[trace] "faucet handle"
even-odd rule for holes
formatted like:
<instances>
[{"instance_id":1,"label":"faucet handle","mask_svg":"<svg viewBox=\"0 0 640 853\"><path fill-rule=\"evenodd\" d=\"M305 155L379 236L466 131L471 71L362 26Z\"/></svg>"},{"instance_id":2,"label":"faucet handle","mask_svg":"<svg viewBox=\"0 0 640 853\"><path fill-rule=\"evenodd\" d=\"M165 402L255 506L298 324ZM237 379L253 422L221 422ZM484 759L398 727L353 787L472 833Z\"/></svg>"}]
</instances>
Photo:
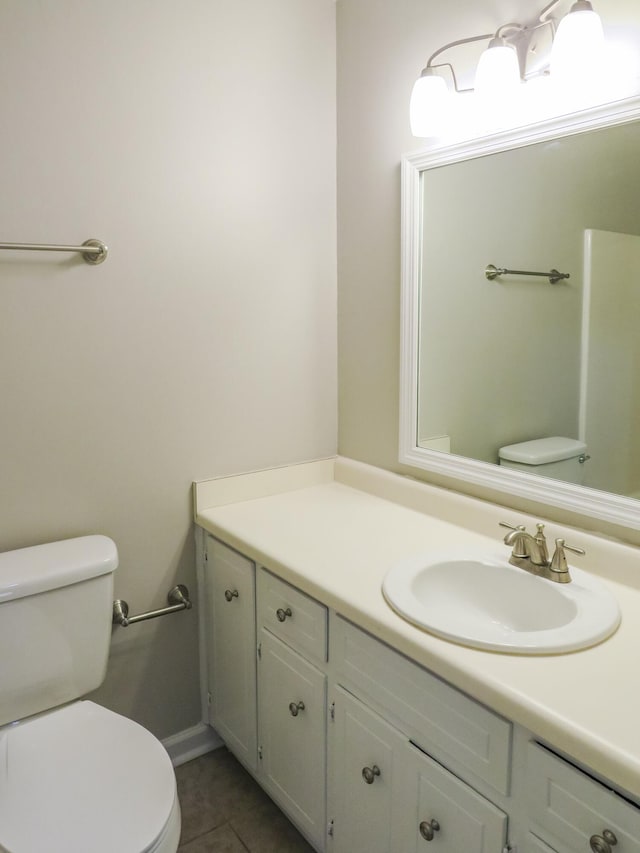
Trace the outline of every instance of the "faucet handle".
<instances>
[{"instance_id":1,"label":"faucet handle","mask_svg":"<svg viewBox=\"0 0 640 853\"><path fill-rule=\"evenodd\" d=\"M542 564L549 565L549 559L546 538L543 531L545 526L543 523L537 523L536 526L537 531L534 538L537 544L540 553L539 558L539 562Z\"/></svg>"},{"instance_id":2,"label":"faucet handle","mask_svg":"<svg viewBox=\"0 0 640 853\"><path fill-rule=\"evenodd\" d=\"M569 573L565 551L567 550L579 555L585 555L585 550L583 549L568 545L562 537L555 540L556 548L550 566L551 571L559 573Z\"/></svg>"},{"instance_id":3,"label":"faucet handle","mask_svg":"<svg viewBox=\"0 0 640 853\"><path fill-rule=\"evenodd\" d=\"M510 530L515 531L525 532L525 526L523 525L514 526L508 523L504 522L498 522L499 526L506 528Z\"/></svg>"}]
</instances>

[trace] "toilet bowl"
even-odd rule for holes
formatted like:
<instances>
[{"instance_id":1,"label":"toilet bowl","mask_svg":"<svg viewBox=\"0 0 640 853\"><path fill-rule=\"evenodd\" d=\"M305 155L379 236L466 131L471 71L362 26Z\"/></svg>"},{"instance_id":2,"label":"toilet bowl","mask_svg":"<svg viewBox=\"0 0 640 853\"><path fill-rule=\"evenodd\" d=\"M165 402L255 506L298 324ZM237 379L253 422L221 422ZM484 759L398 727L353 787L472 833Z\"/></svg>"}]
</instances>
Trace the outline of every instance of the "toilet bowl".
<instances>
[{"instance_id":1,"label":"toilet bowl","mask_svg":"<svg viewBox=\"0 0 640 853\"><path fill-rule=\"evenodd\" d=\"M152 853L168 853L177 849L180 830L180 814L171 762L160 742L141 726L90 701L78 701L64 707L3 728L0 732L0 845L9 853Z\"/></svg>"},{"instance_id":2,"label":"toilet bowl","mask_svg":"<svg viewBox=\"0 0 640 853\"><path fill-rule=\"evenodd\" d=\"M0 775L0 851L8 853L176 853L180 834L180 811L172 763L162 744L142 726L89 700L78 698L103 680L111 626L112 574L118 562L114 544L105 537L87 537L0 554L0 645L12 651L0 660Z\"/></svg>"}]
</instances>

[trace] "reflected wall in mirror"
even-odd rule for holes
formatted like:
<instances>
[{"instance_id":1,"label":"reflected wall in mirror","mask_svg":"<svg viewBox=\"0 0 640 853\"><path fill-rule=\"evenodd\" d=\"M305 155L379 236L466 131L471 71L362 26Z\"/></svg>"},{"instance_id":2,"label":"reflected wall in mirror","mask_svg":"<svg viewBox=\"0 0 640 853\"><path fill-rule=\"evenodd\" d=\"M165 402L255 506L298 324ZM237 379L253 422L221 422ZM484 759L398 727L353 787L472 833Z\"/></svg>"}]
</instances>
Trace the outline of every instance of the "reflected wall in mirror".
<instances>
[{"instance_id":1,"label":"reflected wall in mirror","mask_svg":"<svg viewBox=\"0 0 640 853\"><path fill-rule=\"evenodd\" d=\"M537 132L516 133L405 158L403 165L403 225L404 351L403 382L401 461L640 528L640 338L637 321L640 316L640 119L636 101L612 115L604 110L579 124L558 122ZM585 442L588 459L562 474L571 484L537 476L535 466L513 471L498 465L501 447L556 435ZM484 276L488 264L515 270L548 271L555 268L571 276L552 285L548 278L519 275Z\"/></svg>"}]
</instances>

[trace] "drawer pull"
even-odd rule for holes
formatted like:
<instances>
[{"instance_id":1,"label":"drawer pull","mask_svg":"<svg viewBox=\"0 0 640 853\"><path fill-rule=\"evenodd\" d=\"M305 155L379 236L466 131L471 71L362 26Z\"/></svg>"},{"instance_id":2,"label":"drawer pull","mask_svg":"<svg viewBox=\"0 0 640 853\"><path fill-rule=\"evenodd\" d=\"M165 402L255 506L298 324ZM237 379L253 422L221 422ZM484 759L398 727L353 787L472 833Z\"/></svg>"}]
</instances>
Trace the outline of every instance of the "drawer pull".
<instances>
[{"instance_id":1,"label":"drawer pull","mask_svg":"<svg viewBox=\"0 0 640 853\"><path fill-rule=\"evenodd\" d=\"M607 829L602 831L602 836L594 835L590 838L590 846L592 853L611 853L611 848L617 845L617 838L613 832Z\"/></svg>"},{"instance_id":2,"label":"drawer pull","mask_svg":"<svg viewBox=\"0 0 640 853\"><path fill-rule=\"evenodd\" d=\"M435 818L430 821L422 821L419 825L419 830L422 837L427 841L432 841L434 837L434 833L439 831L440 827L439 823Z\"/></svg>"},{"instance_id":3,"label":"drawer pull","mask_svg":"<svg viewBox=\"0 0 640 853\"><path fill-rule=\"evenodd\" d=\"M375 778L380 776L381 774L380 768L376 765L374 765L370 768L365 766L362 770L362 776L367 784L373 784Z\"/></svg>"},{"instance_id":4,"label":"drawer pull","mask_svg":"<svg viewBox=\"0 0 640 853\"><path fill-rule=\"evenodd\" d=\"M227 602L231 602L233 598L238 598L239 596L238 590L236 589L232 590L228 589L224 591L225 600L226 598Z\"/></svg>"},{"instance_id":5,"label":"drawer pull","mask_svg":"<svg viewBox=\"0 0 640 853\"><path fill-rule=\"evenodd\" d=\"M303 701L299 701L298 703L291 702L289 705L289 710L292 716L297 717L300 711L305 710L305 705Z\"/></svg>"},{"instance_id":6,"label":"drawer pull","mask_svg":"<svg viewBox=\"0 0 640 853\"><path fill-rule=\"evenodd\" d=\"M292 611L290 607L285 608L287 609L279 608L277 609L276 614L278 621L282 623L285 622L286 618L292 616Z\"/></svg>"}]
</instances>

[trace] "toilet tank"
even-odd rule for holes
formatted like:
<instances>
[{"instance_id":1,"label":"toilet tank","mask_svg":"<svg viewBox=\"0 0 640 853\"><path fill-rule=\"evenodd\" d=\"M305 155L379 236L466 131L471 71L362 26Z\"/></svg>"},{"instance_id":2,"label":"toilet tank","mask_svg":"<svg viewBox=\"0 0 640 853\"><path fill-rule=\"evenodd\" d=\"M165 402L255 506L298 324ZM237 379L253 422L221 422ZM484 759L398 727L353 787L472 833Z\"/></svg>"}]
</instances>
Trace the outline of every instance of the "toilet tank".
<instances>
[{"instance_id":1,"label":"toilet tank","mask_svg":"<svg viewBox=\"0 0 640 853\"><path fill-rule=\"evenodd\" d=\"M0 553L0 726L75 699L98 687L105 678L111 632L113 591L113 574L118 564L117 548L107 536L92 535Z\"/></svg>"},{"instance_id":2,"label":"toilet tank","mask_svg":"<svg viewBox=\"0 0 640 853\"><path fill-rule=\"evenodd\" d=\"M587 445L581 441L566 437L554 436L512 444L499 449L499 465L571 483L582 484L584 480L584 463L586 456Z\"/></svg>"}]
</instances>

